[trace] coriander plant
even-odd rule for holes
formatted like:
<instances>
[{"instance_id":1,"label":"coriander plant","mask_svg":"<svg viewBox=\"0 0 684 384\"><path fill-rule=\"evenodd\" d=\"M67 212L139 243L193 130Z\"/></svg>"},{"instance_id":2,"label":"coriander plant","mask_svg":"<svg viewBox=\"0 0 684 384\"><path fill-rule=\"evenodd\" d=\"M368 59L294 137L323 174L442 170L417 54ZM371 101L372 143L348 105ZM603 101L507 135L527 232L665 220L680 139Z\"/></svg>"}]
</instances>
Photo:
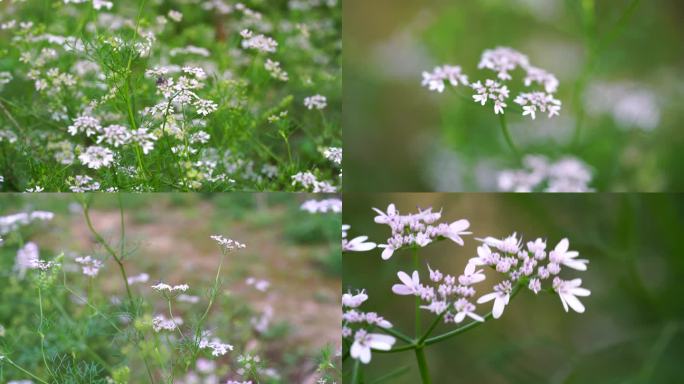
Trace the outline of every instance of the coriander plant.
<instances>
[{"instance_id":1,"label":"coriander plant","mask_svg":"<svg viewBox=\"0 0 684 384\"><path fill-rule=\"evenodd\" d=\"M108 1L94 0L63 0L33 1L7 0L0 3L0 189L14 191L166 191L295 190L333 193L340 185L341 171L340 89L341 13L338 1L258 1L239 2L184 0L175 1L147 0Z\"/></svg>"},{"instance_id":2,"label":"coriander plant","mask_svg":"<svg viewBox=\"0 0 684 384\"><path fill-rule=\"evenodd\" d=\"M557 295L565 311L585 312L585 307L577 297L589 296L591 292L582 286L582 280L578 278L567 279L561 276L563 267L578 271L587 270L588 260L578 258L579 253L570 249L568 238L560 239L552 249L547 249L547 241L541 238L526 243L515 233L503 238L488 236L475 239L482 244L477 248L477 255L469 258L463 271L456 273L443 272L428 265L424 267L419 264L419 251L436 242L445 240L463 247L465 236L471 235L469 221L464 219L449 222L439 222L443 213L427 209L402 216L393 203L385 211L374 208L378 215L374 219L375 223L390 226L391 234L384 244L369 243L367 235L348 239L349 226L343 226L342 249L347 252L365 252L380 248L382 260L386 262L404 251L411 254L414 260L414 271L397 271L398 281L391 288L392 294L414 298L408 304L413 307L414 329L412 333L397 329L391 322L376 312L363 308L371 293L362 288L344 293L342 297L343 315L344 361L352 360L348 374L352 383L385 381L402 373L400 369L374 381L364 376L363 366L372 362L372 355L376 353L414 353L422 383L431 383L429 364L424 351L432 345L446 341L490 321L499 319L520 290L530 290L533 294L548 293ZM452 329L437 335L433 332L440 323L451 325ZM477 305L492 306L487 314ZM424 313L429 313L433 318L424 322ZM372 293L375 298L380 293Z\"/></svg>"}]
</instances>

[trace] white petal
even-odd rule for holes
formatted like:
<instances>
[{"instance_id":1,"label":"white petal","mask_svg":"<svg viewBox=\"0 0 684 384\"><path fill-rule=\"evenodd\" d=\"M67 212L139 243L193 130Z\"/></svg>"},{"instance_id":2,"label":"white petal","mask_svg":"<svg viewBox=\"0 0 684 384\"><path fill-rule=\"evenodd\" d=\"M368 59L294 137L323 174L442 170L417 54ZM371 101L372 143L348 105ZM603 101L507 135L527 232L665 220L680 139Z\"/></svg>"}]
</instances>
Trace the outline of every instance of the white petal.
<instances>
[{"instance_id":1,"label":"white petal","mask_svg":"<svg viewBox=\"0 0 684 384\"><path fill-rule=\"evenodd\" d=\"M560 253L564 253L568 250L569 246L569 242L567 238L563 238L556 246L554 250L556 252Z\"/></svg>"},{"instance_id":2,"label":"white petal","mask_svg":"<svg viewBox=\"0 0 684 384\"><path fill-rule=\"evenodd\" d=\"M393 255L394 249L390 248L391 247L386 247L383 251L381 255L381 257L384 261L385 260L389 259Z\"/></svg>"},{"instance_id":3,"label":"white petal","mask_svg":"<svg viewBox=\"0 0 684 384\"><path fill-rule=\"evenodd\" d=\"M412 287L413 285L413 281L410 276L406 273L402 271L399 271L397 274L398 277L402 283L408 287Z\"/></svg>"},{"instance_id":4,"label":"white petal","mask_svg":"<svg viewBox=\"0 0 684 384\"><path fill-rule=\"evenodd\" d=\"M576 296L589 296L591 293L589 289L579 287L577 288L572 288L570 291L570 293Z\"/></svg>"},{"instance_id":5,"label":"white petal","mask_svg":"<svg viewBox=\"0 0 684 384\"><path fill-rule=\"evenodd\" d=\"M497 298L498 294L496 292L492 292L494 293L491 293L484 295L477 300L477 303L480 304L488 302Z\"/></svg>"},{"instance_id":6,"label":"white petal","mask_svg":"<svg viewBox=\"0 0 684 384\"><path fill-rule=\"evenodd\" d=\"M380 334L371 334L369 337L368 344L371 348L379 350L390 350L396 341L394 337L388 335Z\"/></svg>"},{"instance_id":7,"label":"white petal","mask_svg":"<svg viewBox=\"0 0 684 384\"><path fill-rule=\"evenodd\" d=\"M506 305L505 300L505 298L499 297L498 296L495 300L494 305L492 312L494 318L496 319L500 318Z\"/></svg>"},{"instance_id":8,"label":"white petal","mask_svg":"<svg viewBox=\"0 0 684 384\"><path fill-rule=\"evenodd\" d=\"M559 296L564 308L565 312L568 312L568 306L564 297L564 294L559 293Z\"/></svg>"},{"instance_id":9,"label":"white petal","mask_svg":"<svg viewBox=\"0 0 684 384\"><path fill-rule=\"evenodd\" d=\"M471 312L470 311L467 315L473 319L477 321L484 322L485 320L484 318L480 316L475 313Z\"/></svg>"},{"instance_id":10,"label":"white petal","mask_svg":"<svg viewBox=\"0 0 684 384\"><path fill-rule=\"evenodd\" d=\"M587 268L586 263L588 263L588 260L583 260L563 259L562 264L570 268L581 271L586 271Z\"/></svg>"},{"instance_id":11,"label":"white petal","mask_svg":"<svg viewBox=\"0 0 684 384\"><path fill-rule=\"evenodd\" d=\"M419 274L418 271L414 271L412 275L412 279L413 285L414 287L418 286L420 282L419 278Z\"/></svg>"},{"instance_id":12,"label":"white petal","mask_svg":"<svg viewBox=\"0 0 684 384\"><path fill-rule=\"evenodd\" d=\"M564 295L568 305L574 310L579 313L584 313L585 309L584 305L573 295L569 294L565 295Z\"/></svg>"},{"instance_id":13,"label":"white petal","mask_svg":"<svg viewBox=\"0 0 684 384\"><path fill-rule=\"evenodd\" d=\"M392 290L395 294L402 295L412 295L414 294L413 290L405 285L401 284L397 284L393 285Z\"/></svg>"},{"instance_id":14,"label":"white petal","mask_svg":"<svg viewBox=\"0 0 684 384\"><path fill-rule=\"evenodd\" d=\"M469 221L465 219L461 219L450 224L449 227L450 231L456 233L460 233L466 229L468 229L470 224L469 225Z\"/></svg>"},{"instance_id":15,"label":"white petal","mask_svg":"<svg viewBox=\"0 0 684 384\"><path fill-rule=\"evenodd\" d=\"M463 321L466 315L466 313L464 312L458 312L455 317L455 319L454 319L456 323L459 323Z\"/></svg>"}]
</instances>

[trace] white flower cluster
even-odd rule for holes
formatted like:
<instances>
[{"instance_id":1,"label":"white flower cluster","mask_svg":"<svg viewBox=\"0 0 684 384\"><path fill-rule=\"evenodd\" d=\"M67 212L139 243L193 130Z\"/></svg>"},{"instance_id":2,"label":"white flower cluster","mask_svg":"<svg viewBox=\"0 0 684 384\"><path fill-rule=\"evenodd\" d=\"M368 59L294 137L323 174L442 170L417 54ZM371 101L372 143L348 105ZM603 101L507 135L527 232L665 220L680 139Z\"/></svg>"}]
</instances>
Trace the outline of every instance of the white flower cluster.
<instances>
[{"instance_id":1,"label":"white flower cluster","mask_svg":"<svg viewBox=\"0 0 684 384\"><path fill-rule=\"evenodd\" d=\"M354 238L350 240L347 239L349 229L352 228L348 225L344 224L342 226L342 252L363 252L371 250L377 247L376 243L371 242L367 242L368 236L359 236Z\"/></svg>"},{"instance_id":2,"label":"white flower cluster","mask_svg":"<svg viewBox=\"0 0 684 384\"><path fill-rule=\"evenodd\" d=\"M98 191L100 188L100 183L96 181L89 176L85 175L76 175L75 177L68 179L69 187L72 192L76 193L80 193Z\"/></svg>"},{"instance_id":3,"label":"white flower cluster","mask_svg":"<svg viewBox=\"0 0 684 384\"><path fill-rule=\"evenodd\" d=\"M245 284L253 287L257 290L261 292L266 292L270 286L270 282L268 280L253 278L255 277L249 277L245 280Z\"/></svg>"},{"instance_id":4,"label":"white flower cluster","mask_svg":"<svg viewBox=\"0 0 684 384\"><path fill-rule=\"evenodd\" d=\"M558 294L566 312L569 307L579 313L584 312L585 308L576 296L589 296L591 291L580 287L582 279L562 280L559 276L562 266L576 270L583 271L587 269L588 260L576 258L580 255L577 251L569 251L569 240L564 238L549 252L547 259L546 241L538 237L534 242L527 242L525 249L522 245L523 241L515 233L503 239L488 237L478 240L484 243L477 250L478 256L469 260L469 265L480 266L488 266L505 276L505 280L494 287L494 291L479 298L477 302L482 303L494 300L494 305L492 313L494 318L499 318L509 301L513 283L516 284L524 278L528 283L528 288L536 294L542 290L542 282L553 276L552 288Z\"/></svg>"},{"instance_id":5,"label":"white flower cluster","mask_svg":"<svg viewBox=\"0 0 684 384\"><path fill-rule=\"evenodd\" d=\"M323 150L323 154L326 158L327 159L338 165L342 165L342 148L338 147L329 147Z\"/></svg>"},{"instance_id":6,"label":"white flower cluster","mask_svg":"<svg viewBox=\"0 0 684 384\"><path fill-rule=\"evenodd\" d=\"M262 34L254 34L250 29L245 29L240 32L240 36L243 38L242 45L243 49L253 49L262 52L272 53L276 51L278 44L275 40Z\"/></svg>"},{"instance_id":7,"label":"white flower cluster","mask_svg":"<svg viewBox=\"0 0 684 384\"><path fill-rule=\"evenodd\" d=\"M432 72L423 71L422 74L423 78L422 85L427 87L431 91L435 91L442 93L445 89L445 82L447 82L453 86L457 86L460 84L468 85L468 76L463 74L460 66L443 65L435 67Z\"/></svg>"},{"instance_id":8,"label":"white flower cluster","mask_svg":"<svg viewBox=\"0 0 684 384\"><path fill-rule=\"evenodd\" d=\"M141 274L133 276L128 277L127 280L128 284L131 285L141 283L145 283L150 280L149 279L149 274L145 273L141 273Z\"/></svg>"},{"instance_id":9,"label":"white flower cluster","mask_svg":"<svg viewBox=\"0 0 684 384\"><path fill-rule=\"evenodd\" d=\"M324 213L331 212L338 213L342 212L342 200L335 198L328 198L330 199L317 200L313 200L315 199L305 201L300 207L301 209L310 213Z\"/></svg>"},{"instance_id":10,"label":"white flower cluster","mask_svg":"<svg viewBox=\"0 0 684 384\"><path fill-rule=\"evenodd\" d=\"M155 332L159 332L163 330L172 331L176 329L179 326L183 324L183 320L179 317L175 317L172 319L167 319L163 314L159 314L154 317L152 323L153 328Z\"/></svg>"},{"instance_id":11,"label":"white flower cluster","mask_svg":"<svg viewBox=\"0 0 684 384\"><path fill-rule=\"evenodd\" d=\"M327 99L326 97L319 94L318 94L304 98L304 105L306 108L310 110L315 109L320 109L318 110L324 109L327 105Z\"/></svg>"},{"instance_id":12,"label":"white flower cluster","mask_svg":"<svg viewBox=\"0 0 684 384\"><path fill-rule=\"evenodd\" d=\"M220 339L216 338L209 339L207 338L202 338L199 343L199 349L212 349L212 356L219 357L225 355L229 350L231 351L235 348L229 344L222 343Z\"/></svg>"},{"instance_id":13,"label":"white flower cluster","mask_svg":"<svg viewBox=\"0 0 684 384\"><path fill-rule=\"evenodd\" d=\"M627 130L636 128L645 131L651 131L658 127L661 120L661 107L662 101L660 96L650 88L642 84L629 82L593 82L587 91L584 99L587 112L593 115L605 114L610 115L620 128Z\"/></svg>"},{"instance_id":14,"label":"white flower cluster","mask_svg":"<svg viewBox=\"0 0 684 384\"><path fill-rule=\"evenodd\" d=\"M531 65L527 56L511 48L505 47L498 47L494 49L488 49L484 51L478 65L478 69L486 69L496 72L498 81L493 79L485 79L484 84L480 81L469 84L467 75L463 74L460 66L445 65L436 67L432 72L423 72L422 85L433 91L444 92L446 82L455 87L460 84L469 86L476 92L472 99L484 106L489 101L493 102L495 114L502 114L507 106L506 101L509 97L509 89L503 82L512 80L511 72L519 68L526 72L522 83L527 87L535 85L543 87L543 91L523 92L516 96L514 102L522 106L523 116L529 115L532 119L536 119L536 112L548 113L549 118L559 114L561 107L561 101L555 99L554 94L557 90L559 82L555 76L545 70Z\"/></svg>"},{"instance_id":15,"label":"white flower cluster","mask_svg":"<svg viewBox=\"0 0 684 384\"><path fill-rule=\"evenodd\" d=\"M171 293L180 292L184 292L188 290L189 289L189 285L187 284L183 284L171 286L171 285L164 283L160 282L150 287L159 292L167 292Z\"/></svg>"},{"instance_id":16,"label":"white flower cluster","mask_svg":"<svg viewBox=\"0 0 684 384\"><path fill-rule=\"evenodd\" d=\"M397 275L402 283L393 285L392 290L396 295L410 295L420 297L422 301L429 303L420 307L436 314L442 315L445 322L461 323L467 316L477 321L485 321L482 317L475 313L476 305L470 302L471 298L475 296L476 291L473 285L486 279L482 269L476 269L475 264L468 264L461 276L443 275L438 269L433 270L429 268L431 282L436 284L436 288L428 285L420 284L419 271L414 271L411 276L400 270Z\"/></svg>"},{"instance_id":17,"label":"white flower cluster","mask_svg":"<svg viewBox=\"0 0 684 384\"><path fill-rule=\"evenodd\" d=\"M501 191L530 192L541 189L545 192L590 192L594 190L588 186L592 179L592 173L589 167L579 159L567 156L560 159L555 162L550 162L548 158L540 155L528 155L523 158L523 169L501 171L498 176L498 186Z\"/></svg>"},{"instance_id":18,"label":"white flower cluster","mask_svg":"<svg viewBox=\"0 0 684 384\"><path fill-rule=\"evenodd\" d=\"M54 217L54 213L46 211L34 211L30 212L25 212L4 216L0 216L0 235L4 235L17 230L23 226L27 226L40 221L51 221Z\"/></svg>"},{"instance_id":19,"label":"white flower cluster","mask_svg":"<svg viewBox=\"0 0 684 384\"><path fill-rule=\"evenodd\" d=\"M20 279L24 278L27 270L37 269L43 271L51 270L51 268L59 266L59 264L53 261L45 261L40 259L39 252L39 248L37 244L33 242L28 242L17 251L14 268L13 270L17 273Z\"/></svg>"},{"instance_id":20,"label":"white flower cluster","mask_svg":"<svg viewBox=\"0 0 684 384\"><path fill-rule=\"evenodd\" d=\"M95 259L90 256L83 257L78 257L74 260L82 266L82 273L87 276L94 277L98 274L103 265L102 261Z\"/></svg>"},{"instance_id":21,"label":"white flower cluster","mask_svg":"<svg viewBox=\"0 0 684 384\"><path fill-rule=\"evenodd\" d=\"M353 338L353 343L350 349L350 354L352 358L357 359L366 365L371 361L371 349L382 350L390 350L396 341L394 337L387 335L376 333L369 333L369 329L376 327L385 328L387 329L392 328L392 324L374 312L364 312L357 309L369 298L364 291L360 291L356 294L346 293L342 295L343 318L342 333L342 338Z\"/></svg>"},{"instance_id":22,"label":"white flower cluster","mask_svg":"<svg viewBox=\"0 0 684 384\"><path fill-rule=\"evenodd\" d=\"M538 238L523 245L523 239L514 234L502 239L493 237L475 238L482 243L477 249L477 256L469 259L461 275L453 276L427 266L429 273L429 284L421 283L419 271L413 271L410 275L402 270L397 273L400 282L392 286L392 292L397 295L418 297L423 303L420 308L441 316L445 323L461 323L467 317L475 321L484 322L486 318L476 313L476 305L494 301L491 316L495 319L500 318L514 293L525 286L536 294L544 290L556 292L566 312L570 309L582 314L586 309L577 297L587 297L592 293L581 285L581 279L564 280L560 276L563 267L581 271L587 270L588 260L578 258L579 252L570 250L568 238L561 239L555 247L547 253L547 245L545 240ZM362 289L355 295L347 293L342 296L343 312L343 337L356 340L350 349L350 355L364 363L369 363L371 349L390 350L395 338L379 334L369 334L366 329L352 330L351 324L366 324L372 327L391 328L392 324L373 312L365 313L356 309L369 298ZM397 235L404 236L404 228L409 227L411 231L426 230L426 221L433 222L440 218L429 210L406 216L400 216L391 203L386 214L376 209L380 215L375 217L375 222L398 228ZM485 268L493 271L504 278L492 287L492 291L475 299L477 292L473 285L486 281ZM350 226L343 225L343 240ZM543 288L543 281L551 280L550 286ZM363 243L367 239L364 235L358 243ZM369 250L374 247L366 247L358 250ZM463 245L459 236L457 243Z\"/></svg>"},{"instance_id":23,"label":"white flower cluster","mask_svg":"<svg viewBox=\"0 0 684 384\"><path fill-rule=\"evenodd\" d=\"M387 209L386 213L376 208L372 208L379 214L373 219L376 223L388 225L391 229L392 233L386 244L381 244L377 246L384 249L381 256L383 260L387 260L392 256L394 252L404 247L411 247L413 246L424 247L431 243L438 238L447 238L462 246L463 242L462 235L467 235L472 233L466 231L470 226L469 221L464 219L455 221L449 224L445 223L436 223L441 217L441 212L433 212L431 207L425 210L419 209L418 213L404 215L400 215L394 204L390 204Z\"/></svg>"},{"instance_id":24,"label":"white flower cluster","mask_svg":"<svg viewBox=\"0 0 684 384\"><path fill-rule=\"evenodd\" d=\"M293 186L301 185L302 187L315 193L333 193L337 192L337 187L333 186L329 181L319 181L317 177L313 173L309 171L299 172L291 176Z\"/></svg>"},{"instance_id":25,"label":"white flower cluster","mask_svg":"<svg viewBox=\"0 0 684 384\"><path fill-rule=\"evenodd\" d=\"M221 235L213 235L209 237L216 241L224 250L228 251L232 251L238 249L242 249L246 248L246 245L237 241L225 237Z\"/></svg>"}]
</instances>

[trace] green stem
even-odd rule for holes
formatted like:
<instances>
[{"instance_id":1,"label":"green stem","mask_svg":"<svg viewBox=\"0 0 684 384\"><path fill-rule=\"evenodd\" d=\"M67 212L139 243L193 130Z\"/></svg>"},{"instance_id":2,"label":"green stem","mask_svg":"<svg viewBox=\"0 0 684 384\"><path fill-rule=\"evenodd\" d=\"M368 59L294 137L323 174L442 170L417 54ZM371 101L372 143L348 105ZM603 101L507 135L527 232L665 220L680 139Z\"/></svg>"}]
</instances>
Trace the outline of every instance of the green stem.
<instances>
[{"instance_id":1,"label":"green stem","mask_svg":"<svg viewBox=\"0 0 684 384\"><path fill-rule=\"evenodd\" d=\"M447 339L477 327L484 323L493 317L492 311L488 313L488 314L484 316L485 322L475 321L470 322L470 323L435 337L429 338L425 340L424 345L429 345L446 340ZM514 298L520 290L521 286L520 284L517 284L513 287L509 301Z\"/></svg>"},{"instance_id":2,"label":"green stem","mask_svg":"<svg viewBox=\"0 0 684 384\"><path fill-rule=\"evenodd\" d=\"M377 329L396 337L408 343L409 343L413 344L414 340L408 336L401 332L393 328L385 328L379 327L375 329Z\"/></svg>"},{"instance_id":3,"label":"green stem","mask_svg":"<svg viewBox=\"0 0 684 384\"><path fill-rule=\"evenodd\" d=\"M428 329L418 341L416 344L418 345L422 345L442 319L443 319L447 311L444 311L436 318L435 319Z\"/></svg>"},{"instance_id":4,"label":"green stem","mask_svg":"<svg viewBox=\"0 0 684 384\"><path fill-rule=\"evenodd\" d=\"M355 360L353 368L352 377L352 384L355 384L360 383L360 362L359 360Z\"/></svg>"},{"instance_id":5,"label":"green stem","mask_svg":"<svg viewBox=\"0 0 684 384\"><path fill-rule=\"evenodd\" d=\"M504 114L502 113L503 114L499 114L501 130L508 145L518 160L520 159L520 153L513 141L509 131L508 128Z\"/></svg>"},{"instance_id":6,"label":"green stem","mask_svg":"<svg viewBox=\"0 0 684 384\"><path fill-rule=\"evenodd\" d=\"M17 364L5 355L5 360L11 365L18 370L28 375L32 378L44 384L48 384L48 382L44 380L32 373Z\"/></svg>"},{"instance_id":7,"label":"green stem","mask_svg":"<svg viewBox=\"0 0 684 384\"><path fill-rule=\"evenodd\" d=\"M421 379L423 384L430 384L431 382L429 372L423 346L415 349L415 353L420 373Z\"/></svg>"}]
</instances>

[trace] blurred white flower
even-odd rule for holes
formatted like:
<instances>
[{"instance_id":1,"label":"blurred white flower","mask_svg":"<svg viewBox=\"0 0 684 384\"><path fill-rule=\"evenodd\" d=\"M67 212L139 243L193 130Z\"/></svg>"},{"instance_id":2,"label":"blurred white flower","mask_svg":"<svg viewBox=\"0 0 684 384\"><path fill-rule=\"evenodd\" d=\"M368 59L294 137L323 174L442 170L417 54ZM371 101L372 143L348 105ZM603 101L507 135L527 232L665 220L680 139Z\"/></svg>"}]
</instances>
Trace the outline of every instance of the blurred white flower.
<instances>
[{"instance_id":1,"label":"blurred white flower","mask_svg":"<svg viewBox=\"0 0 684 384\"><path fill-rule=\"evenodd\" d=\"M426 87L431 91L443 92L445 88L445 81L450 82L448 83L454 87L460 85L458 84L468 85L468 79L467 75L463 74L460 66L443 65L435 67L432 72L423 71L422 73L423 79L421 84Z\"/></svg>"}]
</instances>

